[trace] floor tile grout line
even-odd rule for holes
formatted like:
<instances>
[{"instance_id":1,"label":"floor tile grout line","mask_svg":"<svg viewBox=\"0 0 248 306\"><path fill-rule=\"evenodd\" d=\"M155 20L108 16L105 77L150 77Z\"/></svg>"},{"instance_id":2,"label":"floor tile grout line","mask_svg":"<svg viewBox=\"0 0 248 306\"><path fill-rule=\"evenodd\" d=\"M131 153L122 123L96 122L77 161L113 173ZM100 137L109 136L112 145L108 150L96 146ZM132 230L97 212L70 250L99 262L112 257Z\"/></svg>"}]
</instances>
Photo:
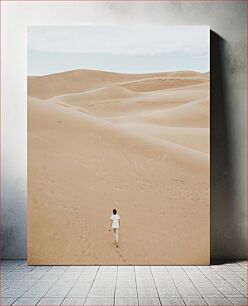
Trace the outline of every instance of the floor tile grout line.
<instances>
[{"instance_id":1,"label":"floor tile grout line","mask_svg":"<svg viewBox=\"0 0 248 306\"><path fill-rule=\"evenodd\" d=\"M117 282L118 273L119 269L118 268L118 264L117 266L117 271L115 281L114 297L113 301L113 305L115 305L115 298L116 294Z\"/></svg>"},{"instance_id":2,"label":"floor tile grout line","mask_svg":"<svg viewBox=\"0 0 248 306\"><path fill-rule=\"evenodd\" d=\"M14 303L19 299L23 297L20 297L22 296L18 297L10 304L10 306L14 305ZM39 301L43 298L41 297L39 298L38 299L38 300L35 304L34 306L38 305ZM30 298L34 298L32 297L30 297ZM17 306L19 305L17 304L16 304ZM3 306L5 305L0 305ZM28 298L29 298L29 297L28 297Z\"/></svg>"},{"instance_id":3,"label":"floor tile grout line","mask_svg":"<svg viewBox=\"0 0 248 306\"><path fill-rule=\"evenodd\" d=\"M31 267L33 268L26 272L28 273L32 271L36 268L36 266L24 264L25 263L27 262L25 260L23 263L17 266L17 267L21 267L22 265L25 266ZM17 270L16 272L18 272Z\"/></svg>"},{"instance_id":4,"label":"floor tile grout line","mask_svg":"<svg viewBox=\"0 0 248 306\"><path fill-rule=\"evenodd\" d=\"M230 299L230 298L227 298L227 299L231 304L235 306L240 306L238 305L233 303ZM230 297L232 298L234 297Z\"/></svg>"},{"instance_id":5,"label":"floor tile grout line","mask_svg":"<svg viewBox=\"0 0 248 306\"><path fill-rule=\"evenodd\" d=\"M230 283L228 282L230 281L226 280L218 271L216 273L223 279L224 279L226 283L230 285L231 287L235 289L241 293L243 297L246 297L239 289L235 287ZM233 271L232 273L234 274Z\"/></svg>"},{"instance_id":6,"label":"floor tile grout line","mask_svg":"<svg viewBox=\"0 0 248 306\"><path fill-rule=\"evenodd\" d=\"M10 269L10 272L15 273L23 273L23 276L25 276L31 273L35 270L37 266L33 266L31 270L30 268L29 271L18 271L18 268L15 272L15 269L22 266L26 266L25 263L25 261L21 261L20 263L14 264L13 268ZM28 285L27 289L15 300L14 300L12 304L17 300L20 298L22 298L25 293L33 287L42 276L42 274L39 279L33 280L33 283L32 280L26 280L26 281ZM11 288L11 282L9 282L9 284L7 288L4 289L7 290ZM18 279L14 280L17 281L18 281ZM7 271L6 272L7 274Z\"/></svg>"},{"instance_id":7,"label":"floor tile grout line","mask_svg":"<svg viewBox=\"0 0 248 306\"><path fill-rule=\"evenodd\" d=\"M154 276L152 271L151 266L149 266L153 280L155 287L158 297L158 299L161 306L162 304L159 294L157 286L155 282Z\"/></svg>"},{"instance_id":8,"label":"floor tile grout line","mask_svg":"<svg viewBox=\"0 0 248 306\"><path fill-rule=\"evenodd\" d=\"M237 273L239 272L233 271L241 280L245 282L245 280ZM246 272L246 279L247 281L247 270ZM248 282L246 282L246 283L247 283Z\"/></svg>"},{"instance_id":9,"label":"floor tile grout line","mask_svg":"<svg viewBox=\"0 0 248 306\"><path fill-rule=\"evenodd\" d=\"M202 275L203 274L205 278L207 278L210 282L217 290L223 297L225 297L222 293L218 288L219 287L215 287L217 286L210 280L212 279L209 279L202 271ZM201 271L198 267L198 266L195 267L198 269L201 273ZM204 300L205 300L205 299L203 296Z\"/></svg>"},{"instance_id":10,"label":"floor tile grout line","mask_svg":"<svg viewBox=\"0 0 248 306\"><path fill-rule=\"evenodd\" d=\"M139 302L138 289L137 282L136 271L136 267L138 266L134 266L134 273L135 279L136 293L137 297L138 305L139 306Z\"/></svg>"},{"instance_id":11,"label":"floor tile grout line","mask_svg":"<svg viewBox=\"0 0 248 306\"><path fill-rule=\"evenodd\" d=\"M50 271L52 267L51 265L43 265L50 268L46 271L45 272L44 274ZM40 266L35 266L34 270L31 271L33 271L38 267L44 267L42 265Z\"/></svg>"},{"instance_id":12,"label":"floor tile grout line","mask_svg":"<svg viewBox=\"0 0 248 306\"><path fill-rule=\"evenodd\" d=\"M37 305L42 298L50 298L45 296L48 292L56 283L59 279L58 279L53 283L51 285L46 291L43 296L41 296L39 300L36 305ZM27 292L25 291L20 297L26 298L22 296ZM45 273L49 272L53 266L51 266L49 270L46 272ZM61 275L62 277L63 273L63 271ZM32 285L31 287L27 290L31 289ZM54 298L56 297L51 297Z\"/></svg>"},{"instance_id":13,"label":"floor tile grout line","mask_svg":"<svg viewBox=\"0 0 248 306\"><path fill-rule=\"evenodd\" d=\"M165 266L166 270L168 273L174 284L176 289L178 292L180 296L180 297L182 300L185 306L185 303L179 290L178 291L178 287L177 287L175 282L167 266Z\"/></svg>"},{"instance_id":14,"label":"floor tile grout line","mask_svg":"<svg viewBox=\"0 0 248 306\"><path fill-rule=\"evenodd\" d=\"M76 279L71 288L63 298L62 303L61 301L61 306L63 302L68 296L68 295L77 281L78 280L85 269L85 265L83 269L79 274L79 275ZM69 266L68 267L69 269Z\"/></svg>"},{"instance_id":15,"label":"floor tile grout line","mask_svg":"<svg viewBox=\"0 0 248 306\"><path fill-rule=\"evenodd\" d=\"M10 305L13 305L19 298L18 296Z\"/></svg>"},{"instance_id":16,"label":"floor tile grout line","mask_svg":"<svg viewBox=\"0 0 248 306\"><path fill-rule=\"evenodd\" d=\"M183 266L182 268L183 270L189 278L189 279L193 285L194 287L203 299L205 302L205 300L201 293L194 283L190 277L190 276L187 272ZM199 273L204 274L202 272ZM186 301L185 304L186 306Z\"/></svg>"},{"instance_id":17,"label":"floor tile grout line","mask_svg":"<svg viewBox=\"0 0 248 306\"><path fill-rule=\"evenodd\" d=\"M34 286L36 283L37 282L40 280L41 280L41 279L44 275L46 273L50 270L50 268L48 271L44 272L45 273L41 275L39 279L35 280ZM29 274L31 272L27 272L25 275L25 276ZM34 268L32 271L33 271L36 269ZM30 289L32 287L31 285Z\"/></svg>"},{"instance_id":18,"label":"floor tile grout line","mask_svg":"<svg viewBox=\"0 0 248 306\"><path fill-rule=\"evenodd\" d=\"M224 281L232 287L237 290L244 296L244 294L234 286L226 279L224 278L220 272L222 271L217 272L219 271L215 271L220 277L224 279ZM237 277L238 277L238 281L244 282L244 283L247 287L247 283L233 271L230 272L230 273Z\"/></svg>"},{"instance_id":19,"label":"floor tile grout line","mask_svg":"<svg viewBox=\"0 0 248 306\"><path fill-rule=\"evenodd\" d=\"M240 262L236 262L229 264L231 263L227 263L225 264L224 262L223 266L227 267L233 272L236 270L232 270L231 267L235 269L235 265L237 268L237 265L239 269L242 268L240 269L245 269L243 265L241 264L244 262L246 262L244 261L246 260L242 261L242 263Z\"/></svg>"},{"instance_id":20,"label":"floor tile grout line","mask_svg":"<svg viewBox=\"0 0 248 306\"><path fill-rule=\"evenodd\" d=\"M247 261L245 261L245 267L244 264L240 263L242 262L238 262L239 266L243 268L243 269L247 271L247 267L248 269L247 265Z\"/></svg>"},{"instance_id":21,"label":"floor tile grout line","mask_svg":"<svg viewBox=\"0 0 248 306\"><path fill-rule=\"evenodd\" d=\"M206 299L207 298L213 298L211 297L203 297L204 302L205 301L208 306L214 306L210 304L209 304ZM228 305L222 304L221 306L230 306ZM237 304L236 306L238 306ZM216 297L215 298L216 300ZM221 296L221 298L222 298L222 297ZM224 296L224 298L225 298L225 297Z\"/></svg>"},{"instance_id":22,"label":"floor tile grout line","mask_svg":"<svg viewBox=\"0 0 248 306\"><path fill-rule=\"evenodd\" d=\"M235 274L237 276L238 276L239 279L244 281L242 277L238 274L239 272L232 270L229 266L225 265L224 267L230 270L230 273ZM221 273L220 269L218 272L218 269L213 269L215 272L219 274L220 271ZM246 271L246 276L247 274L247 269ZM234 263L237 264L239 263ZM227 273L229 273L228 271Z\"/></svg>"},{"instance_id":23,"label":"floor tile grout line","mask_svg":"<svg viewBox=\"0 0 248 306\"><path fill-rule=\"evenodd\" d=\"M235 271L233 271L228 267L230 266L225 265L221 266L223 265L217 265L218 268L219 266L220 269L215 269L214 267L216 267L216 265L212 265L214 266L211 266L211 269L216 272L218 272L218 270L221 271L219 270L222 269L220 268L226 267L224 268L230 270L228 272L232 273Z\"/></svg>"},{"instance_id":24,"label":"floor tile grout line","mask_svg":"<svg viewBox=\"0 0 248 306\"><path fill-rule=\"evenodd\" d=\"M51 285L44 294L44 295L40 298L45 297L45 295L51 288L56 282L56 281L52 284ZM26 298L22 296L29 290L37 283L35 282L32 287L31 285L30 288L23 293L20 297Z\"/></svg>"},{"instance_id":25,"label":"floor tile grout line","mask_svg":"<svg viewBox=\"0 0 248 306\"><path fill-rule=\"evenodd\" d=\"M23 297L23 295L35 285L36 281L28 288L26 288L28 289L24 291L19 297L19 298Z\"/></svg>"},{"instance_id":26,"label":"floor tile grout line","mask_svg":"<svg viewBox=\"0 0 248 306\"><path fill-rule=\"evenodd\" d=\"M94 280L93 280L89 290L87 294L85 299L84 304L84 306L86 302L89 297L89 294L93 286L96 279L98 273L100 269L100 266L96 266L98 267L96 272L95 275Z\"/></svg>"},{"instance_id":27,"label":"floor tile grout line","mask_svg":"<svg viewBox=\"0 0 248 306\"><path fill-rule=\"evenodd\" d=\"M40 297L35 305L35 306L38 305L39 302L41 301L42 297Z\"/></svg>"}]
</instances>

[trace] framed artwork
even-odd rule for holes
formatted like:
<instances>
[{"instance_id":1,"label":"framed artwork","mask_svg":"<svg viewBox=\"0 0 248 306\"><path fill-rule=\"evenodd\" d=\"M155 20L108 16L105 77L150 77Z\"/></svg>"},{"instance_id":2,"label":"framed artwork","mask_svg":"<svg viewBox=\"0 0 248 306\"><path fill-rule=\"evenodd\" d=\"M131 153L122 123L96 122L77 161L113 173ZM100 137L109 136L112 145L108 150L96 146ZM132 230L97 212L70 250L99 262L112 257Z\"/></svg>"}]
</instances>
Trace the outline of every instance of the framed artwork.
<instances>
[{"instance_id":1,"label":"framed artwork","mask_svg":"<svg viewBox=\"0 0 248 306\"><path fill-rule=\"evenodd\" d=\"M209 264L210 258L210 72L209 64L210 32L209 26L166 26L142 25L96 26L29 26L28 31L27 107L28 113L28 264L39 265L106 265L177 265Z\"/></svg>"}]
</instances>

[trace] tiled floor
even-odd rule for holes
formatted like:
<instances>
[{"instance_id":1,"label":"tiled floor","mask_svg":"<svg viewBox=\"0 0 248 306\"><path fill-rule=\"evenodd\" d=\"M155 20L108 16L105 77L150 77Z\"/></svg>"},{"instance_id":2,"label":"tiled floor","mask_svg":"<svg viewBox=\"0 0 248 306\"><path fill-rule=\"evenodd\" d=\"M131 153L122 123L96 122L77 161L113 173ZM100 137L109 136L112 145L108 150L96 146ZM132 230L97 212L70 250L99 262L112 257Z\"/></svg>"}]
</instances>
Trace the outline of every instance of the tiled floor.
<instances>
[{"instance_id":1,"label":"tiled floor","mask_svg":"<svg viewBox=\"0 0 248 306\"><path fill-rule=\"evenodd\" d=\"M229 305L247 305L247 262L238 262L230 264L207 266L28 266L25 261L1 261L1 305L123 305Z\"/></svg>"}]
</instances>

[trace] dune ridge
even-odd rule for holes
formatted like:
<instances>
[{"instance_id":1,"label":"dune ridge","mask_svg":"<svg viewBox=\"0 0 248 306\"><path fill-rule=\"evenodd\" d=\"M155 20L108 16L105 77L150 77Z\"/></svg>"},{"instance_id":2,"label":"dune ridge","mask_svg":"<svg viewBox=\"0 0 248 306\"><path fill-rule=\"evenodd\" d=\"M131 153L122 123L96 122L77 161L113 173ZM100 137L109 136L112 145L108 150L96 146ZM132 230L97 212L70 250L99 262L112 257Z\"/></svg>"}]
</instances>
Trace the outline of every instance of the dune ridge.
<instances>
[{"instance_id":1,"label":"dune ridge","mask_svg":"<svg viewBox=\"0 0 248 306\"><path fill-rule=\"evenodd\" d=\"M102 88L114 84L120 85L121 84L125 86L126 82L131 86L130 79L133 81L138 80L143 81L147 78L161 78L166 76L170 79L170 73L167 72L163 73L135 74L130 74L107 72L103 71L91 70L80 69L76 70L42 76L34 76L28 77L28 96L37 97L44 99L63 94L72 93L76 93L81 92L92 89L102 87ZM185 78L190 77L192 73L187 71ZM199 78L204 78L203 74L199 73ZM173 72L173 77L175 76L175 72Z\"/></svg>"},{"instance_id":2,"label":"dune ridge","mask_svg":"<svg viewBox=\"0 0 248 306\"><path fill-rule=\"evenodd\" d=\"M33 264L193 264L209 264L209 74L190 71L167 72L143 74L125 74L91 70L76 70L37 77L28 77L28 190L29 194L28 215L28 263ZM122 221L120 248L116 249L111 245L112 235L107 230L112 207L118 208Z\"/></svg>"}]
</instances>

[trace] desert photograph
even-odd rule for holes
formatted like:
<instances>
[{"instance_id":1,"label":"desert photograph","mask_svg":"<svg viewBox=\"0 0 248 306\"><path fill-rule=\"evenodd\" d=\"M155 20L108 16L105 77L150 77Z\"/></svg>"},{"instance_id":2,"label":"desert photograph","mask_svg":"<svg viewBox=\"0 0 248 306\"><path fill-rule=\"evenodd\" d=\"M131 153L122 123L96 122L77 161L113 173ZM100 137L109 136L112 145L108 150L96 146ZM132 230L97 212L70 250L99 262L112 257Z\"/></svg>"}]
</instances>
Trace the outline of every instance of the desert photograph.
<instances>
[{"instance_id":1,"label":"desert photograph","mask_svg":"<svg viewBox=\"0 0 248 306\"><path fill-rule=\"evenodd\" d=\"M33 26L28 28L28 69L27 73L28 155L28 264L36 265L208 265L210 260L210 82L209 59L209 26L124 26Z\"/></svg>"}]
</instances>

